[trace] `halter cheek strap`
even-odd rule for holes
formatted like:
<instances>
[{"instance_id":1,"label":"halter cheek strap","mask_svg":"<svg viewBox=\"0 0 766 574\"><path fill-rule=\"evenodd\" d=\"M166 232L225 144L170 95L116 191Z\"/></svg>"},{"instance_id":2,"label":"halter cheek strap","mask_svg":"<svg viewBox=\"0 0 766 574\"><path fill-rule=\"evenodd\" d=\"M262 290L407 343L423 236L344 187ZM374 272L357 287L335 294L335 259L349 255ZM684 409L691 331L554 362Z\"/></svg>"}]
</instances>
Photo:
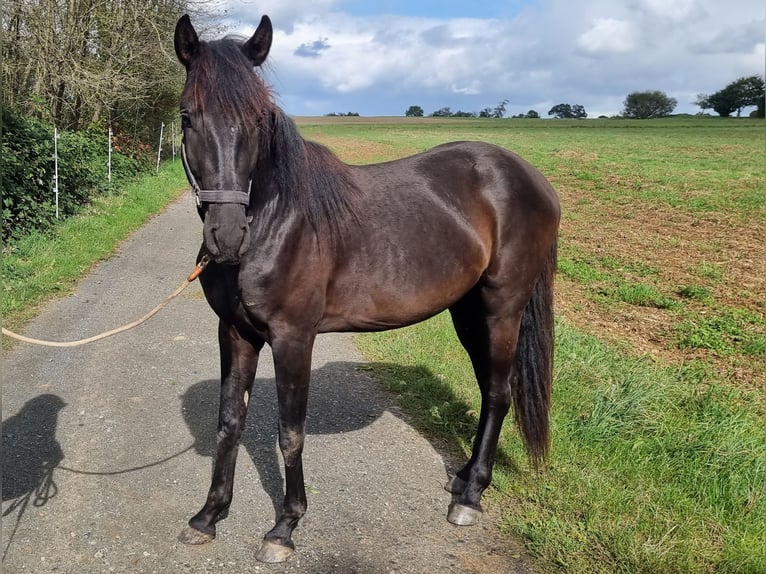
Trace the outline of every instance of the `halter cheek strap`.
<instances>
[{"instance_id":1,"label":"halter cheek strap","mask_svg":"<svg viewBox=\"0 0 766 574\"><path fill-rule=\"evenodd\" d=\"M185 145L182 141L181 148L181 153L182 163L188 180L195 195L197 207L201 207L203 203L228 203L241 204L248 206L250 202L250 190L252 179L248 183L248 187L246 192L235 190L202 190L198 184L188 165L185 149Z\"/></svg>"}]
</instances>

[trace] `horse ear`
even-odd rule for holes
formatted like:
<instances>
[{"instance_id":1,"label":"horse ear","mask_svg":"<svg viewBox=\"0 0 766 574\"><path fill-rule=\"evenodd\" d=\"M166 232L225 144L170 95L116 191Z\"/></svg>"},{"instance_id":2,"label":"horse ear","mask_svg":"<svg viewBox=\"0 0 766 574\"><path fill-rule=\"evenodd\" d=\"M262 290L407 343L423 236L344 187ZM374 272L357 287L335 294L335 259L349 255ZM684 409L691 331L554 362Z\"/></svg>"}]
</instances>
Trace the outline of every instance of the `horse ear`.
<instances>
[{"instance_id":1,"label":"horse ear","mask_svg":"<svg viewBox=\"0 0 766 574\"><path fill-rule=\"evenodd\" d=\"M242 47L243 53L253 62L254 66L260 66L266 58L270 50L273 37L273 29L271 21L269 17L264 15L261 20L259 26L253 35Z\"/></svg>"},{"instance_id":2,"label":"horse ear","mask_svg":"<svg viewBox=\"0 0 766 574\"><path fill-rule=\"evenodd\" d=\"M188 68L193 58L196 54L200 44L198 36L192 25L188 15L183 15L177 23L174 36L174 45L177 56L180 62L187 68Z\"/></svg>"}]
</instances>

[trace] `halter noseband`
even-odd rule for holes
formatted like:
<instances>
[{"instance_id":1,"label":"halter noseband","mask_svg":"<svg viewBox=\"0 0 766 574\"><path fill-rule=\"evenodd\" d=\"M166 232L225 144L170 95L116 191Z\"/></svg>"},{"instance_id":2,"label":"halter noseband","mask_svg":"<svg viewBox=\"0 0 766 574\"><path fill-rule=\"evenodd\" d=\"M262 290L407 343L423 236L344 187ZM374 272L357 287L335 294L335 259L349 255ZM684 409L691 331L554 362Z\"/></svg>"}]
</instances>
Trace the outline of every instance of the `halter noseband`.
<instances>
[{"instance_id":1,"label":"halter noseband","mask_svg":"<svg viewBox=\"0 0 766 574\"><path fill-rule=\"evenodd\" d=\"M185 145L182 141L181 150L182 163L188 180L195 195L197 207L200 208L203 202L210 203L227 203L242 204L246 206L250 205L250 190L252 179L248 183L247 192L236 190L202 190L198 184L188 165L185 149Z\"/></svg>"}]
</instances>

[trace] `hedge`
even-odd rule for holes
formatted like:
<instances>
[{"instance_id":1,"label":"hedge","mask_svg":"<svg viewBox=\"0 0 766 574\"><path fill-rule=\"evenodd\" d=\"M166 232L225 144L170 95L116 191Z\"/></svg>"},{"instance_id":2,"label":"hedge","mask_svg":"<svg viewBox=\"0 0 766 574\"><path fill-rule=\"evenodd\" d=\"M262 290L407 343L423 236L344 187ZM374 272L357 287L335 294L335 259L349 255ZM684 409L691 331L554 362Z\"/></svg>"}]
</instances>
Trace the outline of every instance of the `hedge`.
<instances>
[{"instance_id":1,"label":"hedge","mask_svg":"<svg viewBox=\"0 0 766 574\"><path fill-rule=\"evenodd\" d=\"M0 166L0 176L2 180L2 236L4 241L24 235L34 230L44 230L55 223L54 162L54 126L38 119L23 116L9 107L2 110L2 158ZM58 149L59 201L59 217L65 218L78 212L95 195L109 191L107 175L107 140L105 130L92 130L80 132L59 132ZM130 155L112 151L112 181L136 175L147 164L140 151Z\"/></svg>"}]
</instances>

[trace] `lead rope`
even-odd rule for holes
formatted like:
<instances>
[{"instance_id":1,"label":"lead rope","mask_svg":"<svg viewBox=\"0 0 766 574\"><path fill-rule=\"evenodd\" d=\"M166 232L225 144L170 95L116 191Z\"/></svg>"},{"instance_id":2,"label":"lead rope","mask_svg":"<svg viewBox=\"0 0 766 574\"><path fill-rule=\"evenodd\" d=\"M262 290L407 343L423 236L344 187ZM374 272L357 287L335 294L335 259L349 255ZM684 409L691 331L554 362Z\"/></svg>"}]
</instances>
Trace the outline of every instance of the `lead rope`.
<instances>
[{"instance_id":1,"label":"lead rope","mask_svg":"<svg viewBox=\"0 0 766 574\"><path fill-rule=\"evenodd\" d=\"M72 341L61 342L44 340L27 337L2 328L2 334L11 338L24 342L37 345L55 347L74 347L83 345L103 339L126 331L141 325L156 314L175 298L179 296L202 272L209 262L209 257L204 255L193 271L179 287L159 304L139 319L123 326L88 338Z\"/></svg>"}]
</instances>

